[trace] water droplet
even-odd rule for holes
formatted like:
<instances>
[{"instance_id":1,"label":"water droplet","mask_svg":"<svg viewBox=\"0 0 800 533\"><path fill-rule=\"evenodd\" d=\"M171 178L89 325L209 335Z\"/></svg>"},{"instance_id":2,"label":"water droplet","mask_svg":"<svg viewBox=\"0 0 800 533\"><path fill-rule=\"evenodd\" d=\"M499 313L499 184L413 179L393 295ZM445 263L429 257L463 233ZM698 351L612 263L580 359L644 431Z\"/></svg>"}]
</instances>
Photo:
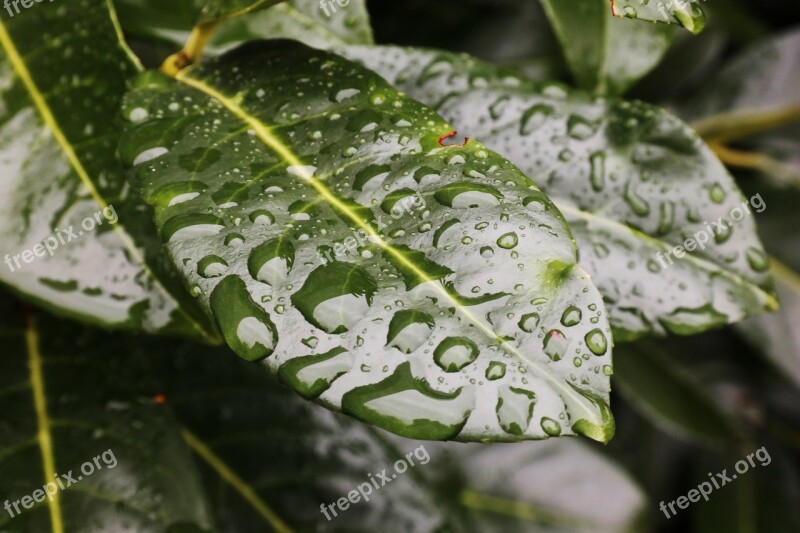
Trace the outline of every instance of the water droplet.
<instances>
[{"instance_id":1,"label":"water droplet","mask_svg":"<svg viewBox=\"0 0 800 533\"><path fill-rule=\"evenodd\" d=\"M580 323L582 318L582 313L580 309L575 306L569 306L563 313L561 319L561 323L566 327L571 327L576 325Z\"/></svg>"},{"instance_id":2,"label":"water droplet","mask_svg":"<svg viewBox=\"0 0 800 533\"><path fill-rule=\"evenodd\" d=\"M586 345L593 354L599 356L603 355L607 352L608 346L607 338L600 329L596 328L587 333L585 337Z\"/></svg>"},{"instance_id":3,"label":"water droplet","mask_svg":"<svg viewBox=\"0 0 800 533\"><path fill-rule=\"evenodd\" d=\"M565 335L559 330L551 330L546 335L543 342L543 349L550 359L554 361L559 361L565 353L569 342Z\"/></svg>"},{"instance_id":4,"label":"water droplet","mask_svg":"<svg viewBox=\"0 0 800 533\"><path fill-rule=\"evenodd\" d=\"M510 232L503 235L497 239L498 246L504 249L510 249L515 248L518 244L518 238L517 234L513 232Z\"/></svg>"},{"instance_id":5,"label":"water droplet","mask_svg":"<svg viewBox=\"0 0 800 533\"><path fill-rule=\"evenodd\" d=\"M478 347L472 340L462 337L449 337L440 342L434 351L434 360L436 364L446 372L457 372L475 360L479 353Z\"/></svg>"},{"instance_id":6,"label":"water droplet","mask_svg":"<svg viewBox=\"0 0 800 533\"><path fill-rule=\"evenodd\" d=\"M226 261L220 257L215 255L211 255L204 258L198 262L198 274L205 278L215 278L224 275L228 269L228 265Z\"/></svg>"},{"instance_id":7,"label":"water droplet","mask_svg":"<svg viewBox=\"0 0 800 533\"><path fill-rule=\"evenodd\" d=\"M561 432L561 426L559 422L548 417L542 417L540 425L546 434L552 437L556 437L560 436Z\"/></svg>"}]
</instances>

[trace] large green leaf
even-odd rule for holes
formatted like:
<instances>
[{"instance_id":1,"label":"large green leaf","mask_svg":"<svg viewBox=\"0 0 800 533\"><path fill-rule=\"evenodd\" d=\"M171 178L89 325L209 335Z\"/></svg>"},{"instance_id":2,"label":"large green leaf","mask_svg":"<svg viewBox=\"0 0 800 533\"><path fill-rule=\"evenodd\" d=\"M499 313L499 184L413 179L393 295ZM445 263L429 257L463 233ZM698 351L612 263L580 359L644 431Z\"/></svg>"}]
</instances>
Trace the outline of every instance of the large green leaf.
<instances>
[{"instance_id":1,"label":"large green leaf","mask_svg":"<svg viewBox=\"0 0 800 533\"><path fill-rule=\"evenodd\" d=\"M36 314L23 314L21 306L6 297L0 304L2 322L3 362L0 383L4 412L0 428L0 500L8 506L0 515L0 528L4 531L54 531L198 531L210 528L209 510L190 454L167 411L154 400L154 391L145 366L131 357L120 336L89 331ZM52 501L41 491L44 485L53 497Z\"/></svg>"},{"instance_id":2,"label":"large green leaf","mask_svg":"<svg viewBox=\"0 0 800 533\"><path fill-rule=\"evenodd\" d=\"M674 37L674 28L666 25L654 26L612 16L607 0L541 0L561 44L563 52L578 86L600 95L624 93L631 85L655 67L669 48Z\"/></svg>"},{"instance_id":3,"label":"large green leaf","mask_svg":"<svg viewBox=\"0 0 800 533\"><path fill-rule=\"evenodd\" d=\"M394 447L368 426L339 414L335 414L304 400L274 381L263 367L234 358L217 350L182 344L166 356L151 356L154 375L160 378L166 406L175 413L202 469L206 493L221 531L250 532L273 531L381 531L389 524L398 531L432 532L441 530L449 520L444 510L439 507L431 485L420 479L420 474L445 458L427 450L426 444L400 441ZM369 501L360 497L344 511L334 506L337 516L326 509L330 522L321 511L320 504L332 504L352 491L361 489ZM394 463L410 454L415 465L393 478ZM375 479L379 489L371 485L369 474ZM380 477L381 472L389 478L388 483Z\"/></svg>"},{"instance_id":4,"label":"large green leaf","mask_svg":"<svg viewBox=\"0 0 800 533\"><path fill-rule=\"evenodd\" d=\"M632 405L655 424L671 434L677 434L705 444L716 445L726 444L739 438L739 430L725 412L690 374L656 346L648 342L620 346L615 353L615 383Z\"/></svg>"},{"instance_id":5,"label":"large green leaf","mask_svg":"<svg viewBox=\"0 0 800 533\"><path fill-rule=\"evenodd\" d=\"M0 202L0 248L7 263L0 268L0 280L18 292L50 308L101 325L207 337L212 327L179 285L172 266L158 259L159 244L148 213L125 183L123 169L114 155L120 129L119 110L127 78L137 73L137 61L119 40L111 3L103 0L83 0L57 4L45 3L0 24L0 174L4 193ZM44 240L50 243L51 255L40 245Z\"/></svg>"},{"instance_id":6,"label":"large green leaf","mask_svg":"<svg viewBox=\"0 0 800 533\"><path fill-rule=\"evenodd\" d=\"M700 33L706 25L706 18L699 0L611 0L611 10L614 16L680 25L695 34ZM568 0L564 3L574 2L576 0Z\"/></svg>"},{"instance_id":7,"label":"large green leaf","mask_svg":"<svg viewBox=\"0 0 800 533\"><path fill-rule=\"evenodd\" d=\"M148 118L130 123L119 150L125 163L132 166L131 182L156 209L156 221L169 254L182 271L188 287L219 324L230 346L244 359L263 360L285 382L305 396L401 435L432 439L513 440L579 433L605 442L614 431L607 403L612 341L601 298L575 260L575 249L564 219L537 187L514 166L476 142L461 146L439 146L451 127L431 110L402 95L375 74L340 57L287 41L253 43L180 73L176 82L154 72L140 78L125 102L125 116Z\"/></svg>"},{"instance_id":8,"label":"large green leaf","mask_svg":"<svg viewBox=\"0 0 800 533\"><path fill-rule=\"evenodd\" d=\"M463 55L388 47L349 47L342 52L374 70L409 95L431 105L465 134L475 137L510 158L551 197L569 222L580 247L580 260L607 301L617 341L654 333L691 334L746 318L777 306L773 295L768 261L756 233L752 212L761 205L757 198L742 221L734 222L730 215L746 201L721 163L685 124L661 109L643 103L597 98L553 84L537 83ZM708 241L702 251L696 248L681 258L666 253L700 231Z\"/></svg>"},{"instance_id":9,"label":"large green leaf","mask_svg":"<svg viewBox=\"0 0 800 533\"><path fill-rule=\"evenodd\" d=\"M350 44L373 44L372 32L364 0L353 0L345 7L339 7L336 1L328 10L328 15L323 11L318 0L292 0L240 17L232 17L221 22L214 32L206 49L208 54L217 54L249 40L261 38L290 38L318 48L325 48ZM195 0L187 0L164 2L160 0L119 0L120 22L126 32L141 38L162 41L180 47L188 40L196 17Z\"/></svg>"}]
</instances>

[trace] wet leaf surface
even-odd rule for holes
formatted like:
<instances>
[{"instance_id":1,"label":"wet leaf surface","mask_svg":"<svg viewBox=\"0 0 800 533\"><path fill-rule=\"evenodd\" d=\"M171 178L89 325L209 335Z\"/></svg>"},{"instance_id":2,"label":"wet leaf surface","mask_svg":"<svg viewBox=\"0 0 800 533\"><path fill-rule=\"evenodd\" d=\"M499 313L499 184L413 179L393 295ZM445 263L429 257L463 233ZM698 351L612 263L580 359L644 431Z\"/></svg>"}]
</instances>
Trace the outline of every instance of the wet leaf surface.
<instances>
[{"instance_id":1,"label":"wet leaf surface","mask_svg":"<svg viewBox=\"0 0 800 533\"><path fill-rule=\"evenodd\" d=\"M559 435L578 433L606 441L613 433L607 398L612 342L601 298L575 260L575 249L564 219L543 194L517 168L476 142L442 148L437 141L453 129L431 110L403 96L370 71L331 54L282 41L253 43L179 74L177 81L152 73L143 75L125 101L124 114L131 119L119 151L131 171L131 182L156 209L156 222L169 254L197 298L218 323L229 345L245 360L262 360L286 383L323 404L402 435L431 439L514 440L552 436L556 431L543 428L545 418L559 424Z\"/></svg>"}]
</instances>

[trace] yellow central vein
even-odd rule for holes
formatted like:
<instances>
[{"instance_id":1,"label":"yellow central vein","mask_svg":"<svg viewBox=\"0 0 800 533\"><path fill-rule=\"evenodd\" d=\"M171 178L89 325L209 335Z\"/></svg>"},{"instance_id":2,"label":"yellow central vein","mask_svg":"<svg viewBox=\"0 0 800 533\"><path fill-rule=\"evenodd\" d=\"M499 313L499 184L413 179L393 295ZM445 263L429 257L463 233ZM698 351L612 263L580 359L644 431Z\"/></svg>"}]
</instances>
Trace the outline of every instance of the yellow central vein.
<instances>
[{"instance_id":1,"label":"yellow central vein","mask_svg":"<svg viewBox=\"0 0 800 533\"><path fill-rule=\"evenodd\" d=\"M588 399L578 393L562 380L552 375L552 373L538 365L532 364L514 347L508 344L481 320L460 304L441 284L437 283L402 253L384 240L370 225L366 223L331 191L325 184L311 173L297 155L269 130L270 128L244 110L237 102L200 80L189 77L190 68L180 71L176 76L177 81L204 93L217 101L238 118L251 126L261 140L293 168L295 174L313 187L318 194L337 210L372 237L372 241L425 282L456 308L485 334L513 354L520 358L533 372L546 381L565 399L571 399L578 410L583 411L588 421L602 428L603 424L602 417Z\"/></svg>"},{"instance_id":2,"label":"yellow central vein","mask_svg":"<svg viewBox=\"0 0 800 533\"><path fill-rule=\"evenodd\" d=\"M49 419L47 411L44 378L42 372L42 365L35 319L31 315L25 334L32 392L37 419L37 437L42 457L45 483L52 482L56 477L55 464ZM58 492L56 492L48 503L53 533L64 533L63 523Z\"/></svg>"},{"instance_id":3,"label":"yellow central vein","mask_svg":"<svg viewBox=\"0 0 800 533\"><path fill-rule=\"evenodd\" d=\"M43 95L34 81L26 65L9 34L4 23L0 19L0 43L3 47L14 69L28 91L28 95L33 102L45 124L50 130L66 156L70 164L92 197L99 206L104 209L110 206L97 190L89 175L60 127ZM165 296L201 335L212 340L218 340L210 335L188 314L172 295L160 282L148 265L131 237L118 222L113 227L125 246L145 273L153 280Z\"/></svg>"},{"instance_id":4,"label":"yellow central vein","mask_svg":"<svg viewBox=\"0 0 800 533\"><path fill-rule=\"evenodd\" d=\"M188 446L202 458L227 482L243 497L249 502L264 519L268 521L275 530L281 533L291 533L291 529L282 520L258 495L252 487L240 477L199 438L186 428L181 428L181 433Z\"/></svg>"}]
</instances>

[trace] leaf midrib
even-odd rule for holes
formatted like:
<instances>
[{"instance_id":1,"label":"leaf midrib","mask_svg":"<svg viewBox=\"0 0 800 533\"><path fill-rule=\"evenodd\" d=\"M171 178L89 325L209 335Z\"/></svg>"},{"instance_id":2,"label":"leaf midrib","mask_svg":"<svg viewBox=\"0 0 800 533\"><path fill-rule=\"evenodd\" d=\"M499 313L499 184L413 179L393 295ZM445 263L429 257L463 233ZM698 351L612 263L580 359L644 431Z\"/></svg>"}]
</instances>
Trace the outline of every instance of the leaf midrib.
<instances>
[{"instance_id":1,"label":"leaf midrib","mask_svg":"<svg viewBox=\"0 0 800 533\"><path fill-rule=\"evenodd\" d=\"M181 433L187 445L209 465L217 474L229 484L279 533L290 533L293 531L283 521L258 495L254 489L235 472L198 437L188 429L183 427Z\"/></svg>"},{"instance_id":2,"label":"leaf midrib","mask_svg":"<svg viewBox=\"0 0 800 533\"><path fill-rule=\"evenodd\" d=\"M666 242L662 241L615 220L599 216L591 212L583 210L561 202L557 199L551 199L561 213L569 213L577 217L603 225L618 233L626 232L651 245L658 247L664 247L667 251L670 247ZM688 252L683 261L693 264L702 270L715 273L728 279L738 285L750 287L755 292L764 298L770 310L776 310L780 306L777 298L749 280L740 275L728 270L713 262Z\"/></svg>"},{"instance_id":3,"label":"leaf midrib","mask_svg":"<svg viewBox=\"0 0 800 533\"><path fill-rule=\"evenodd\" d=\"M584 412L583 416L576 416L576 422L583 419L603 430L605 425L599 406L589 407L594 405L589 399L571 388L565 381L554 376L548 369L525 358L515 347L508 345L506 341L463 306L439 283L421 270L402 253L385 241L370 225L366 223L320 181L314 175L301 172L301 178L305 181L334 208L351 220L355 225L365 231L379 247L391 255L425 283L430 283L431 287L456 308L482 332L499 345L519 358L533 373L538 375L558 392L562 399L569 398L578 409ZM271 128L255 117L250 115L233 99L218 91L204 82L189 75L195 68L190 67L179 72L175 80L203 93L217 102L239 119L250 125L258 137L266 146L274 151L290 166L303 169L307 166L293 151L271 132ZM580 269L577 264L572 267Z\"/></svg>"},{"instance_id":4,"label":"leaf midrib","mask_svg":"<svg viewBox=\"0 0 800 533\"><path fill-rule=\"evenodd\" d=\"M37 439L42 457L43 478L46 484L56 477L55 463L49 417L47 407L44 378L42 372L42 360L39 348L39 342L35 319L31 313L26 313L28 322L25 332L26 345L31 386L37 422ZM64 529L59 494L57 491L52 497L48 505L53 533L63 533Z\"/></svg>"}]
</instances>

